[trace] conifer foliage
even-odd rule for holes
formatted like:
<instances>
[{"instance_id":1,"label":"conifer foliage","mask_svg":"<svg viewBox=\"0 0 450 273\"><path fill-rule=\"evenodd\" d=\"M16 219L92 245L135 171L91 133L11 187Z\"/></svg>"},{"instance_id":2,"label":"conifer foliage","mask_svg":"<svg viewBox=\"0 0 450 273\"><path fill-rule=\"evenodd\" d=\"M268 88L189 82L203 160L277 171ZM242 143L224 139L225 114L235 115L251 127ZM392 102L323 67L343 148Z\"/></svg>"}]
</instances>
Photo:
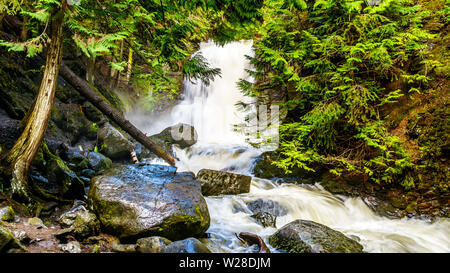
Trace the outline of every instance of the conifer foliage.
<instances>
[{"instance_id":1,"label":"conifer foliage","mask_svg":"<svg viewBox=\"0 0 450 273\"><path fill-rule=\"evenodd\" d=\"M329 165L333 174L340 175L345 171L359 172L377 183L390 183L397 180L406 188L414 187L414 183L408 172L414 167L408 154L399 138L389 133L381 110L396 102L399 98L419 92L427 92L434 73L444 70L444 64L436 60L430 52L430 43L439 35L423 29L424 24L432 18L444 25L448 23L448 0L445 4L445 9L434 15L422 7L418 1L408 0L359 1L351 0L318 0L314 1L292 0L267 0L263 10L264 22L257 35L261 37L255 44L257 56L251 60L255 68L256 86L241 81L240 86L248 93L259 95L265 90L276 90L287 99L283 106L288 109L288 115L281 127L280 160L274 163L289 173L294 167L312 171L317 164ZM398 83L403 88L386 89L389 83Z\"/></svg>"}]
</instances>

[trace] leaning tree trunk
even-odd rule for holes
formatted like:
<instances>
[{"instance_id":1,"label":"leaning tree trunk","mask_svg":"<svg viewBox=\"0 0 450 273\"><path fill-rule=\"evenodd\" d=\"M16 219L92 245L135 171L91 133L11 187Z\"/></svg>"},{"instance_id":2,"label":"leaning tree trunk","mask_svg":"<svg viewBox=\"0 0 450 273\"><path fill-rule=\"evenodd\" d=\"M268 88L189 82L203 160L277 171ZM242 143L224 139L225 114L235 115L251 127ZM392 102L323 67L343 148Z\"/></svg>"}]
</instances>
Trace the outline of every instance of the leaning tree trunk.
<instances>
[{"instance_id":1,"label":"leaning tree trunk","mask_svg":"<svg viewBox=\"0 0 450 273\"><path fill-rule=\"evenodd\" d=\"M86 81L79 77L64 64L62 64L60 70L61 76L81 94L89 100L92 104L134 138L151 151L171 165L174 166L175 162L173 158L159 147L140 130L129 121L123 117L120 113L112 107L88 85Z\"/></svg>"},{"instance_id":2,"label":"leaning tree trunk","mask_svg":"<svg viewBox=\"0 0 450 273\"><path fill-rule=\"evenodd\" d=\"M35 102L30 110L26 124L20 137L7 155L7 162L10 167L12 177L11 182L11 186L12 194L25 201L32 202L33 200L27 180L30 166L42 142L51 113L51 110L53 105L59 69L61 64L62 56L63 37L62 32L63 30L64 14L62 10L52 17L51 24L51 33L50 37L51 41L47 50L45 69L41 83Z\"/></svg>"}]
</instances>

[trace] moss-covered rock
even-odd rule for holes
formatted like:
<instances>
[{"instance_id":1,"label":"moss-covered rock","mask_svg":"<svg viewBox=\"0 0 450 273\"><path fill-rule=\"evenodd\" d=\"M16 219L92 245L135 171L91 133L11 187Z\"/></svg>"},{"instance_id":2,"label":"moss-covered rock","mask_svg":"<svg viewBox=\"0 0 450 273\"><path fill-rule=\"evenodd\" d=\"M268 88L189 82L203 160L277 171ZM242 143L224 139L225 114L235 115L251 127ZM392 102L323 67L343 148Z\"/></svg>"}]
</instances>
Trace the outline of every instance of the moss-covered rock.
<instances>
[{"instance_id":1,"label":"moss-covered rock","mask_svg":"<svg viewBox=\"0 0 450 273\"><path fill-rule=\"evenodd\" d=\"M66 212L60 216L59 221L62 227L70 229L69 233L74 235L77 238L84 238L98 234L100 231L100 223L97 218L96 215L88 211L84 206L81 205L77 207Z\"/></svg>"},{"instance_id":2,"label":"moss-covered rock","mask_svg":"<svg viewBox=\"0 0 450 273\"><path fill-rule=\"evenodd\" d=\"M65 198L82 199L85 193L83 183L73 171L65 164L63 160L57 157L54 157L48 161L46 169L46 175L49 181L55 183L59 185L61 189L61 193Z\"/></svg>"},{"instance_id":3,"label":"moss-covered rock","mask_svg":"<svg viewBox=\"0 0 450 273\"><path fill-rule=\"evenodd\" d=\"M15 214L13 208L10 206L6 206L8 207L4 207L0 208L0 220L3 221L13 221L14 219Z\"/></svg>"},{"instance_id":4,"label":"moss-covered rock","mask_svg":"<svg viewBox=\"0 0 450 273\"><path fill-rule=\"evenodd\" d=\"M102 175L92 179L89 194L89 201L94 211L98 217L105 231L118 237L123 240L131 240L151 236L162 236L172 240L178 240L193 236L200 236L209 228L210 218L206 202L201 193L200 185L192 173L176 173L176 168L167 166L142 164L140 165L130 165L118 166L108 170Z\"/></svg>"},{"instance_id":5,"label":"moss-covered rock","mask_svg":"<svg viewBox=\"0 0 450 273\"><path fill-rule=\"evenodd\" d=\"M118 130L111 125L112 124L106 123L102 128L98 130L98 139L101 145L101 152L107 156L112 159L120 159L130 157L130 153L134 148L133 144Z\"/></svg>"},{"instance_id":6,"label":"moss-covered rock","mask_svg":"<svg viewBox=\"0 0 450 273\"><path fill-rule=\"evenodd\" d=\"M354 240L347 237L343 234L324 225L310 221L302 220L296 220L286 225L269 237L269 243L274 247L292 253L359 253L363 252L363 246Z\"/></svg>"},{"instance_id":7,"label":"moss-covered rock","mask_svg":"<svg viewBox=\"0 0 450 273\"><path fill-rule=\"evenodd\" d=\"M16 249L20 251L21 252L25 251L25 247L16 239L10 229L3 225L1 221L0 222L0 253L5 252L11 249Z\"/></svg>"},{"instance_id":8,"label":"moss-covered rock","mask_svg":"<svg viewBox=\"0 0 450 273\"><path fill-rule=\"evenodd\" d=\"M246 193L250 192L251 177L249 176L238 174L213 170L203 169L198 172L197 176L197 180L200 182L203 195L207 196L225 194L237 194Z\"/></svg>"}]
</instances>

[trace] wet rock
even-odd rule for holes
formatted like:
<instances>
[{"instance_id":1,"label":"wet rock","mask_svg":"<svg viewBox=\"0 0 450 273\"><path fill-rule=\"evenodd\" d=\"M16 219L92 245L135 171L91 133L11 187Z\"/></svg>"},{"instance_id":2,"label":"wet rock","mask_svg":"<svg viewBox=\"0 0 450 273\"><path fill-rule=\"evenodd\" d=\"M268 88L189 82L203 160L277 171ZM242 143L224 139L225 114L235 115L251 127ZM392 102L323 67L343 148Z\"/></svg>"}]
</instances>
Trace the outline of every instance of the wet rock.
<instances>
[{"instance_id":1,"label":"wet rock","mask_svg":"<svg viewBox=\"0 0 450 273\"><path fill-rule=\"evenodd\" d=\"M3 221L9 222L14 220L15 218L15 214L13 208L9 206L1 208L0 209L0 220Z\"/></svg>"},{"instance_id":2,"label":"wet rock","mask_svg":"<svg viewBox=\"0 0 450 273\"><path fill-rule=\"evenodd\" d=\"M153 237L142 238L136 241L136 251L142 253L162 253L165 247L173 242L163 237L155 236L151 236Z\"/></svg>"},{"instance_id":3,"label":"wet rock","mask_svg":"<svg viewBox=\"0 0 450 273\"><path fill-rule=\"evenodd\" d=\"M163 253L211 253L211 251L201 242L198 239L194 238L189 238L180 241L176 241L172 243L165 247Z\"/></svg>"},{"instance_id":4,"label":"wet rock","mask_svg":"<svg viewBox=\"0 0 450 273\"><path fill-rule=\"evenodd\" d=\"M278 202L267 199L263 199L261 198L254 201L249 202L245 202L249 210L255 214L262 213L269 213L274 216L283 216L287 214L288 210L280 204Z\"/></svg>"},{"instance_id":5,"label":"wet rock","mask_svg":"<svg viewBox=\"0 0 450 273\"><path fill-rule=\"evenodd\" d=\"M80 170L89 168L89 163L83 152L78 148L72 147L68 147L64 154L63 159L73 164L75 170Z\"/></svg>"},{"instance_id":6,"label":"wet rock","mask_svg":"<svg viewBox=\"0 0 450 273\"><path fill-rule=\"evenodd\" d=\"M167 143L179 145L182 149L189 147L193 145L197 142L198 136L196 131L194 127L190 125L186 124L179 123L179 124L169 127L165 129L160 133L156 135L151 136L152 140L153 138L162 140Z\"/></svg>"},{"instance_id":7,"label":"wet rock","mask_svg":"<svg viewBox=\"0 0 450 273\"><path fill-rule=\"evenodd\" d=\"M118 237L122 240L129 240L152 236L162 236L172 240L177 240L193 236L200 236L209 228L210 218L206 202L201 194L200 185L195 179L192 173L176 173L176 168L170 166L141 164L139 165L124 165L107 170L103 175L93 178L89 194L89 200L105 231Z\"/></svg>"},{"instance_id":8,"label":"wet rock","mask_svg":"<svg viewBox=\"0 0 450 273\"><path fill-rule=\"evenodd\" d=\"M66 244L60 245L60 247L63 252L72 253L82 253L80 243L76 241L72 241Z\"/></svg>"},{"instance_id":9,"label":"wet rock","mask_svg":"<svg viewBox=\"0 0 450 273\"><path fill-rule=\"evenodd\" d=\"M253 218L260 224L264 227L272 227L276 228L276 217L271 214L267 212L259 212L250 216Z\"/></svg>"},{"instance_id":10,"label":"wet rock","mask_svg":"<svg viewBox=\"0 0 450 273\"><path fill-rule=\"evenodd\" d=\"M90 152L87 157L89 164L90 167L97 172L99 172L108 169L112 167L112 160L103 155L95 152Z\"/></svg>"},{"instance_id":11,"label":"wet rock","mask_svg":"<svg viewBox=\"0 0 450 273\"><path fill-rule=\"evenodd\" d=\"M84 194L84 187L83 183L71 169L66 165L62 159L55 157L48 162L47 170L47 174L48 180L59 185L61 188L61 193L64 197L68 198L79 199L83 198Z\"/></svg>"},{"instance_id":12,"label":"wet rock","mask_svg":"<svg viewBox=\"0 0 450 273\"><path fill-rule=\"evenodd\" d=\"M296 220L284 226L275 233L269 237L269 242L273 247L284 250L291 253L359 253L363 252L363 247L356 241L347 237L343 234L326 226L311 221L303 220Z\"/></svg>"},{"instance_id":13,"label":"wet rock","mask_svg":"<svg viewBox=\"0 0 450 273\"><path fill-rule=\"evenodd\" d=\"M182 123L169 127L165 129L162 132L148 137L153 141L167 153L173 157L174 157L173 149L172 145L177 145L181 148L185 148L189 147L193 145L197 142L198 137L194 127ZM135 148L136 153L139 159L142 160L146 159L149 160L157 158L155 154L151 152L140 144L137 144Z\"/></svg>"},{"instance_id":14,"label":"wet rock","mask_svg":"<svg viewBox=\"0 0 450 273\"><path fill-rule=\"evenodd\" d=\"M374 211L375 211L377 215L383 216L392 219L394 219L402 217L402 215L401 211L392 206L393 205L386 201L382 200L373 196L363 196L362 199L365 204ZM417 208L417 203L416 206Z\"/></svg>"},{"instance_id":15,"label":"wet rock","mask_svg":"<svg viewBox=\"0 0 450 273\"><path fill-rule=\"evenodd\" d=\"M202 194L206 196L216 195L223 194L235 194L248 193L250 190L251 177L239 174L230 173L221 171L202 169L197 173L197 179L201 185Z\"/></svg>"},{"instance_id":16,"label":"wet rock","mask_svg":"<svg viewBox=\"0 0 450 273\"><path fill-rule=\"evenodd\" d=\"M102 128L98 130L98 139L101 145L101 152L105 154L108 157L112 159L122 159L128 157L130 157L130 153L134 148L131 142L118 130L111 125L112 124L106 123Z\"/></svg>"},{"instance_id":17,"label":"wet rock","mask_svg":"<svg viewBox=\"0 0 450 273\"><path fill-rule=\"evenodd\" d=\"M65 228L69 228L70 233L74 235L78 238L85 238L94 235L98 234L100 230L100 223L96 216L92 213L87 210L83 205L81 205L61 215L59 219L61 226Z\"/></svg>"}]
</instances>

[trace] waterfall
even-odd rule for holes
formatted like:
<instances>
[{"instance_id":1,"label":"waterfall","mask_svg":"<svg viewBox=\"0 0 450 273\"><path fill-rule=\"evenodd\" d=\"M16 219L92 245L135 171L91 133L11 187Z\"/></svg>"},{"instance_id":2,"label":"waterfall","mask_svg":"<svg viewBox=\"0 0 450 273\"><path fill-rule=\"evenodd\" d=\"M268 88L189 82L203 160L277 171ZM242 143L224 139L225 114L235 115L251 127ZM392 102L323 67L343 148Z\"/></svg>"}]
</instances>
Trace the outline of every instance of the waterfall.
<instances>
[{"instance_id":1,"label":"waterfall","mask_svg":"<svg viewBox=\"0 0 450 273\"><path fill-rule=\"evenodd\" d=\"M250 232L258 234L264 239L275 232L275 228L264 228L252 220L251 213L246 206L246 202L262 199L275 201L287 209L287 215L278 217L276 223L278 228L296 219L312 220L342 232L348 236L356 236L367 252L450 252L450 221L443 218L432 223L424 220L412 219L390 219L376 215L361 199L333 195L323 189L319 184L311 185L278 184L272 181L252 177L250 193L237 195L206 197L211 216L211 225L208 231L212 236L205 241L214 252L249 252L253 248L242 245L234 234L241 232ZM240 78L251 80L245 69L251 68L245 55L253 56L252 43L247 41L229 43L222 47L210 42L201 44L200 53L207 59L211 66L220 68L223 76L215 79L209 87L198 81L185 80L184 99L166 115L159 117L159 122L142 129L151 134L157 133L167 127L181 122L193 125L198 133L198 141L195 145L185 149L175 149L178 171L191 171L196 173L203 168L230 171L243 174L251 175L253 161L264 149L256 149L247 143L247 135L235 130L234 125L243 123L248 112L244 112L235 106L240 102L252 103L252 99L244 96L237 87L237 82ZM250 112L255 112L255 108L249 108Z\"/></svg>"}]
</instances>

